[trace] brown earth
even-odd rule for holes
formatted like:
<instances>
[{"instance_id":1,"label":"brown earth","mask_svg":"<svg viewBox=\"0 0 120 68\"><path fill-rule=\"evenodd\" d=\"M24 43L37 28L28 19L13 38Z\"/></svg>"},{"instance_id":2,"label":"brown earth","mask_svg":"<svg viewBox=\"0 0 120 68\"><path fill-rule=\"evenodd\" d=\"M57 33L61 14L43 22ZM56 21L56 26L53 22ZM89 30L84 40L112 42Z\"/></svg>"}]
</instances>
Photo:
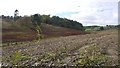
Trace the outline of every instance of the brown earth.
<instances>
[{"instance_id":1,"label":"brown earth","mask_svg":"<svg viewBox=\"0 0 120 68\"><path fill-rule=\"evenodd\" d=\"M31 29L23 29L25 30L21 29L23 30L19 29L7 28L3 28L2 31L2 42L11 42L26 41L31 41L36 39L37 38L37 34L36 31L35 31ZM67 28L54 26L46 24L42 24L41 30L42 28L42 33L44 36L44 38L56 37L63 36L77 35L86 34L85 32L78 30Z\"/></svg>"},{"instance_id":2,"label":"brown earth","mask_svg":"<svg viewBox=\"0 0 120 68\"><path fill-rule=\"evenodd\" d=\"M35 39L36 37L36 32L32 30L26 30L28 31L25 30L23 31L15 29L2 29L2 40L3 44L5 42L12 42L25 41L31 41Z\"/></svg>"},{"instance_id":3,"label":"brown earth","mask_svg":"<svg viewBox=\"0 0 120 68\"><path fill-rule=\"evenodd\" d=\"M53 65L57 66L66 64L69 65L75 65L74 63L78 61L81 54L83 52L87 53L88 56L91 56L91 50L89 48L94 45L99 48L95 52L97 55L99 52L97 52L100 48L100 54L101 53L107 56L107 59L103 61L106 61L101 63L105 65L105 66L108 65L112 66L114 65L118 65L118 61L117 63L118 57L118 31L116 29L112 29L110 30L106 30L90 34L82 35L78 35L62 37L51 38L45 39L38 41L26 42L22 44L13 44L15 45L10 44L9 46L6 44L4 44L2 49L3 49L2 53L4 58L3 63L3 65L8 65L10 64L10 60L12 61L9 56L10 56L14 55L16 51L20 51L22 54L22 55L31 57L31 59L27 60L22 60L18 62L20 66L21 65L45 65L50 66L48 65ZM95 50L93 49L92 49L93 51ZM97 61L99 61L98 59Z\"/></svg>"}]
</instances>

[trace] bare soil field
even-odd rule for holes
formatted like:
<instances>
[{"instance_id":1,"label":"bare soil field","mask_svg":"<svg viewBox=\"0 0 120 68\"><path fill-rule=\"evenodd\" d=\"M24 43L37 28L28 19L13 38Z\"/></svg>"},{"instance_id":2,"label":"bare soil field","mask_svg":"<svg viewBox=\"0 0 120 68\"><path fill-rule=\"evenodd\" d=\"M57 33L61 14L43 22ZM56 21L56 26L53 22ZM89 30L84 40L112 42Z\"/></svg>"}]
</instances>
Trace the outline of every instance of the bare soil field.
<instances>
[{"instance_id":1,"label":"bare soil field","mask_svg":"<svg viewBox=\"0 0 120 68\"><path fill-rule=\"evenodd\" d=\"M62 37L50 38L44 39L37 41L25 42L14 44L3 44L2 47L2 65L16 65L21 66L30 65L35 66L39 65L54 66L62 66L66 65L70 66L83 65L100 65L111 66L118 65L118 61L117 63L118 57L118 32L116 29L112 29L110 30L106 30L97 32L90 34L81 35L77 35Z\"/></svg>"},{"instance_id":2,"label":"bare soil field","mask_svg":"<svg viewBox=\"0 0 120 68\"><path fill-rule=\"evenodd\" d=\"M27 29L22 29L14 28L10 28L6 27L6 28L3 28L2 31L2 41L3 43L10 42L16 42L25 41L29 41L36 40L37 36L37 32L36 31L29 28ZM42 29L42 33L44 36L44 38L48 38L55 37L65 36L76 35L87 34L87 33L82 31L68 28L54 26L46 24L42 24L41 31ZM3 26L5 27L4 25Z\"/></svg>"},{"instance_id":3,"label":"bare soil field","mask_svg":"<svg viewBox=\"0 0 120 68\"><path fill-rule=\"evenodd\" d=\"M37 35L36 37L37 33L35 31L31 30L24 30L24 31L16 29L2 29L2 41L3 43L8 42L16 42L20 41L18 42L23 41L30 41L36 39Z\"/></svg>"}]
</instances>

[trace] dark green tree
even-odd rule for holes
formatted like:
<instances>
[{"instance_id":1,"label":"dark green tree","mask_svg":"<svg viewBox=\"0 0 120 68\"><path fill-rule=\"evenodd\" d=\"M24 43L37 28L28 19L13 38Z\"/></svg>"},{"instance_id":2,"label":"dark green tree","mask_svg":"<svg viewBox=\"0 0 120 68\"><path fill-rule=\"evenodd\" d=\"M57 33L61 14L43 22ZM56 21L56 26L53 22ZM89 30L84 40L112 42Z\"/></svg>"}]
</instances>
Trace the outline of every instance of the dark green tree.
<instances>
[{"instance_id":1,"label":"dark green tree","mask_svg":"<svg viewBox=\"0 0 120 68\"><path fill-rule=\"evenodd\" d=\"M34 25L41 25L41 16L38 14L34 14L32 17L32 21Z\"/></svg>"},{"instance_id":2,"label":"dark green tree","mask_svg":"<svg viewBox=\"0 0 120 68\"><path fill-rule=\"evenodd\" d=\"M43 15L41 16L42 18L42 23L50 24L50 15Z\"/></svg>"},{"instance_id":3,"label":"dark green tree","mask_svg":"<svg viewBox=\"0 0 120 68\"><path fill-rule=\"evenodd\" d=\"M34 14L32 17L32 21L34 26L35 26L35 31L36 29L37 35L39 37L35 38L38 40L44 37L42 35L41 25L42 19L41 21L42 17L38 14Z\"/></svg>"}]
</instances>

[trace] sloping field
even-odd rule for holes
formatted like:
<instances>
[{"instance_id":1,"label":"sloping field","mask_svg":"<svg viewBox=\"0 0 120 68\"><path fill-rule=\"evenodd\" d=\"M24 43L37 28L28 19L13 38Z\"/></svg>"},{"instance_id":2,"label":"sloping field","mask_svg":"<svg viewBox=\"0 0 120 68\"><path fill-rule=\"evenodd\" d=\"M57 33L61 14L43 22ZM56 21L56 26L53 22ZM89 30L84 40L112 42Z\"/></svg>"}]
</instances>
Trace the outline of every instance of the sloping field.
<instances>
[{"instance_id":1,"label":"sloping field","mask_svg":"<svg viewBox=\"0 0 120 68\"><path fill-rule=\"evenodd\" d=\"M4 22L2 30L2 41L5 42L13 42L24 41L28 41L35 40L37 37L37 32L36 31L26 27L21 26L17 24L10 23L8 24L5 22ZM46 24L42 24L41 31L42 29L42 33L44 36L44 38L54 37L65 36L75 35L86 34L85 32L78 30L68 28L60 27L55 26Z\"/></svg>"},{"instance_id":2,"label":"sloping field","mask_svg":"<svg viewBox=\"0 0 120 68\"><path fill-rule=\"evenodd\" d=\"M42 32L43 33L45 37L52 37L65 36L75 35L88 34L86 32L79 30L68 28L67 28L56 26L51 25L42 23L42 28L41 26Z\"/></svg>"},{"instance_id":3,"label":"sloping field","mask_svg":"<svg viewBox=\"0 0 120 68\"><path fill-rule=\"evenodd\" d=\"M2 60L3 65L36 65L57 66L70 65L68 66L75 65L73 66L80 65L108 65L112 66L114 65L118 65L118 61L117 63L118 57L118 33L116 29L112 29L110 30L106 30L94 33L94 34L79 35L63 37L54 38L44 39L39 41L27 42L15 44L13 45L9 44L3 44L2 51L3 49L3 62Z\"/></svg>"}]
</instances>

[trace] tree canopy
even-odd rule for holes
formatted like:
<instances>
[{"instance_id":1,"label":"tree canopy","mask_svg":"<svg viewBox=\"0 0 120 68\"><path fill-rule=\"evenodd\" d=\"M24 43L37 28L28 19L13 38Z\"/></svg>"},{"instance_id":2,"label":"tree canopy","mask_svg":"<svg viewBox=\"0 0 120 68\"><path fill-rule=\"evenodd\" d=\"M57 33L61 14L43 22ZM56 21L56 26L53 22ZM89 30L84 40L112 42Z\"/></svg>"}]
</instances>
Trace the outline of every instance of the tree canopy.
<instances>
[{"instance_id":1,"label":"tree canopy","mask_svg":"<svg viewBox=\"0 0 120 68\"><path fill-rule=\"evenodd\" d=\"M30 17L32 17L32 21L34 25L38 24L39 26L41 23L41 18L40 14L35 14Z\"/></svg>"},{"instance_id":2,"label":"tree canopy","mask_svg":"<svg viewBox=\"0 0 120 68\"><path fill-rule=\"evenodd\" d=\"M54 16L50 17L50 15L45 15L35 14L30 17L32 17L32 21L34 25L36 22L39 26L41 23L44 23L53 25L63 27L75 29L80 30L84 30L84 28L82 24L76 21L70 20L65 18L61 18L57 16Z\"/></svg>"}]
</instances>

